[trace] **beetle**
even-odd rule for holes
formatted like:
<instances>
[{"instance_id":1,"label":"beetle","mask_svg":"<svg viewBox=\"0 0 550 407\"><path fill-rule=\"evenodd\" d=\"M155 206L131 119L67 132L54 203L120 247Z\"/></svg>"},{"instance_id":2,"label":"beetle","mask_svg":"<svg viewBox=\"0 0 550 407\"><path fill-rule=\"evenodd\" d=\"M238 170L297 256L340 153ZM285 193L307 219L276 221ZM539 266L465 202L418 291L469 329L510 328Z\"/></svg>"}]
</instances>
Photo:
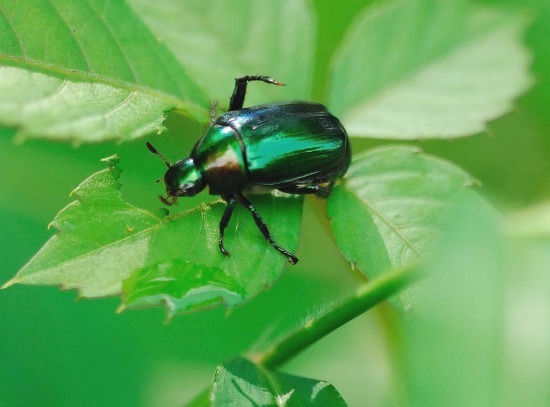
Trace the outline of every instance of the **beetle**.
<instances>
[{"instance_id":1,"label":"beetle","mask_svg":"<svg viewBox=\"0 0 550 407\"><path fill-rule=\"evenodd\" d=\"M179 197L194 196L208 186L210 195L219 195L227 204L219 224L219 250L225 255L229 255L223 244L224 232L231 218L236 203L243 205L251 214L259 230L268 242L294 265L299 259L275 242L265 222L244 193L253 193L277 190L292 194L314 194L321 197L327 197L335 181L344 175L349 166L351 153L348 136L340 121L321 104L301 101L284 101L243 108L248 81L258 81L280 86L285 85L268 76L258 75L247 75L235 79L235 86L230 101L228 112L215 119L211 110L212 120L207 131L195 144L188 157L172 164L147 141L147 148L162 159L168 168L163 178L168 196L159 198L167 205L175 204Z\"/></svg>"}]
</instances>

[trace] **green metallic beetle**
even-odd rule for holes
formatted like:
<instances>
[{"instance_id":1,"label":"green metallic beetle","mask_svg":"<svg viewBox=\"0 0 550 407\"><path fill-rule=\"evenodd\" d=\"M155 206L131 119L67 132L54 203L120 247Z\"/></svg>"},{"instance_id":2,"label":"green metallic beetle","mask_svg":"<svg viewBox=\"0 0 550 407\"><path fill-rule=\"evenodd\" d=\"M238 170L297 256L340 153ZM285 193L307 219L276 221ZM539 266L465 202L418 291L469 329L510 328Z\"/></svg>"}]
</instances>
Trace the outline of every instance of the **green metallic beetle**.
<instances>
[{"instance_id":1,"label":"green metallic beetle","mask_svg":"<svg viewBox=\"0 0 550 407\"><path fill-rule=\"evenodd\" d=\"M278 190L289 194L315 194L322 197L327 197L335 181L347 171L350 161L350 147L347 133L338 119L327 111L326 107L320 104L300 101L280 102L243 108L244 99L248 82L259 81L276 85L284 85L267 76L251 75L237 78L228 111L212 123L205 135L198 140L188 157L172 165L148 142L149 150L163 159L168 168L164 178L168 197L160 199L167 205L173 205L179 197L196 195L208 185L210 194L219 195L226 201L227 205L219 225L219 248L224 255L229 255L223 244L223 236L237 201L249 210L258 228L269 243L293 264L297 263L298 259L274 241L265 223L250 201L244 196L243 192L254 193L260 191Z\"/></svg>"}]
</instances>

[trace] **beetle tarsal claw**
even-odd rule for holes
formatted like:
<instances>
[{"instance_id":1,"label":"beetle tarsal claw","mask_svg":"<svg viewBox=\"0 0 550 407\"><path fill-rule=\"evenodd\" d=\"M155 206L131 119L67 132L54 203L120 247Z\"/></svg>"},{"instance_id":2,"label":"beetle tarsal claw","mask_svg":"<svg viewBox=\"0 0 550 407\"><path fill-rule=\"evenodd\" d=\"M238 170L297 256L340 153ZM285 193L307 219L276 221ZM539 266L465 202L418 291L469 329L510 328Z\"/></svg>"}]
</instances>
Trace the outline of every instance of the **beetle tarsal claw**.
<instances>
[{"instance_id":1,"label":"beetle tarsal claw","mask_svg":"<svg viewBox=\"0 0 550 407\"><path fill-rule=\"evenodd\" d=\"M287 258L288 262L293 265L294 265L299 261L298 258L292 255L288 255Z\"/></svg>"},{"instance_id":2,"label":"beetle tarsal claw","mask_svg":"<svg viewBox=\"0 0 550 407\"><path fill-rule=\"evenodd\" d=\"M176 197L172 197L172 200L170 201L168 200L169 196L168 197L164 197L159 195L159 198L165 205L170 206L171 206L176 203Z\"/></svg>"},{"instance_id":3,"label":"beetle tarsal claw","mask_svg":"<svg viewBox=\"0 0 550 407\"><path fill-rule=\"evenodd\" d=\"M230 256L230 252L226 249L225 248L223 244L223 237L220 237L219 240L219 248L222 254L226 256Z\"/></svg>"}]
</instances>

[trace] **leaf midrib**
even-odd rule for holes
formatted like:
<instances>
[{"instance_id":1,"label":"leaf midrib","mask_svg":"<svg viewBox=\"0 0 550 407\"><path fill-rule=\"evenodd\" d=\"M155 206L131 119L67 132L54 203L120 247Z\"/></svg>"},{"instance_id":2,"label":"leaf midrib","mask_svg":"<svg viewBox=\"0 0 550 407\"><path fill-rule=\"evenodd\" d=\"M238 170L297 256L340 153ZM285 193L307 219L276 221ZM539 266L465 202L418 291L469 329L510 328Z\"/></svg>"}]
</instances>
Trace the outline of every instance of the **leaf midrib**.
<instances>
[{"instance_id":1,"label":"leaf midrib","mask_svg":"<svg viewBox=\"0 0 550 407\"><path fill-rule=\"evenodd\" d=\"M10 66L15 66L23 69L33 67L49 73L71 79L79 79L84 82L100 83L120 89L126 90L130 92L138 92L158 99L163 100L172 105L176 108L180 108L191 105L198 106L188 101L173 95L142 85L108 77L90 72L80 71L73 69L65 68L58 65L32 59L14 56L0 53L0 62L8 62Z\"/></svg>"},{"instance_id":2,"label":"leaf midrib","mask_svg":"<svg viewBox=\"0 0 550 407\"><path fill-rule=\"evenodd\" d=\"M69 261L73 262L99 252L107 248L113 247L118 244L132 238L138 238L140 234L153 233L153 237L158 228L168 223L179 220L179 219L198 211L202 212L208 207L218 204L221 200L215 200L215 201L205 204L200 205L196 207L168 218L162 219L143 209L134 207L133 209L143 212L153 218L158 220L159 222L151 226L134 233L121 239L118 239L96 248L92 250L89 250L77 256L71 257ZM24 282L27 276L32 276L37 272L44 273L51 272L67 262L63 261L47 268L43 268L35 270L21 278L17 278L15 277L6 284L12 285L16 283ZM25 267L23 267L20 271L24 271ZM30 265L33 259L29 260Z\"/></svg>"},{"instance_id":3,"label":"leaf midrib","mask_svg":"<svg viewBox=\"0 0 550 407\"><path fill-rule=\"evenodd\" d=\"M378 218L403 241L406 246L408 247L420 257L422 257L421 253L417 250L413 244L400 232L399 228L392 223L388 219L375 209L375 207L371 204L369 200L365 199L359 199L367 208L370 212ZM387 245L385 249L387 250Z\"/></svg>"}]
</instances>

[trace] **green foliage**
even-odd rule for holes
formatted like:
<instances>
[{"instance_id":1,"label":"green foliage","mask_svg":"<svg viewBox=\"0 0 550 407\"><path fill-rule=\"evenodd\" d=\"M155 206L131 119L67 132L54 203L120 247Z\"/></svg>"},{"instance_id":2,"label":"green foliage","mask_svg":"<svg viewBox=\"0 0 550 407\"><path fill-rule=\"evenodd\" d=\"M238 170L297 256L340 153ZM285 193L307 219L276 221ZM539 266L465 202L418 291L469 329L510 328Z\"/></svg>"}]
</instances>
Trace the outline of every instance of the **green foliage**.
<instances>
[{"instance_id":1,"label":"green foliage","mask_svg":"<svg viewBox=\"0 0 550 407\"><path fill-rule=\"evenodd\" d=\"M0 357L1 404L38 405L49 399L54 404L179 405L200 393L189 405L347 405L363 405L367 398L372 405L548 405L550 288L545 273L550 260L550 212L547 204L500 216L481 196L489 191L512 202L529 202L523 188L549 193L547 170L550 92L547 85L550 6L536 1L502 8L492 2L453 2L429 0L333 3L328 1L180 1L38 0L18 2L0 0L0 150L3 190L0 208L4 281L20 270L5 284L54 285L77 290L80 297L122 296L119 310L164 305L171 324L161 329L151 329L160 317L154 310L121 314L108 325L109 311L97 317L102 302L59 305L62 294L27 289L2 291L3 342L11 351ZM232 256L224 257L218 251L218 227L224 204L203 194L162 212L151 186L162 167L144 148L143 136L162 133L161 150L171 159L184 157L201 133L212 98L223 112L237 75L268 74L289 85L281 88L251 84L246 105L284 99L320 100L342 119L353 141L354 163L326 201L292 196L266 195L251 198L278 242L302 260L281 278L286 260L263 240L246 209L237 208L224 240ZM34 377L36 366L64 373L65 386ZM46 235L42 228L65 203L60 198L80 181L72 201L52 220L53 236ZM424 139L421 145L378 146L368 139ZM387 299L391 303L372 310L378 317L356 325L351 321ZM83 372L99 372L87 389L78 381ZM69 308L90 306L88 315L79 309L68 323L64 316ZM80 343L99 343L70 351L71 335ZM109 167L98 172L97 159L114 153L118 154L103 160ZM82 146L77 150L51 141L67 140ZM492 132L494 144L483 144L484 132ZM329 346L327 342L341 331L350 332ZM285 363L297 377L277 371ZM362 351L371 351L369 362L361 362ZM118 384L107 392L102 381ZM64 351L48 358L48 348ZM25 266L20 266L50 237ZM329 368L318 376L315 366ZM29 140L21 147L10 140ZM54 333L43 333L40 322ZM352 362L342 362L347 351Z\"/></svg>"},{"instance_id":2,"label":"green foliage","mask_svg":"<svg viewBox=\"0 0 550 407\"><path fill-rule=\"evenodd\" d=\"M357 136L403 139L437 137L467 136L483 130L485 123L512 107L511 101L529 87L530 79L527 69L531 59L519 40L527 22L516 14L476 6L467 2L452 2L428 0L413 1L397 1L374 10L369 8L356 22L343 42L334 62L334 77L331 88L330 103L344 118L348 131Z\"/></svg>"},{"instance_id":3,"label":"green foliage","mask_svg":"<svg viewBox=\"0 0 550 407\"><path fill-rule=\"evenodd\" d=\"M217 368L210 396L211 406L244 405L251 403L258 405L271 405L302 406L306 405L317 406L346 406L346 404L333 386L325 382L285 374L269 372L243 358L236 358L225 363Z\"/></svg>"},{"instance_id":4,"label":"green foliage","mask_svg":"<svg viewBox=\"0 0 550 407\"><path fill-rule=\"evenodd\" d=\"M283 78L288 87L282 96L279 90L268 87L259 87L247 95L247 103L252 105L263 103L270 99L306 99L310 97L314 50L313 41L316 34L313 12L310 4L301 1L267 2L255 2L248 0L227 1L221 0L204 1L188 0L183 2L167 1L158 4L145 0L130 0L129 4L151 30L166 46L203 89L209 97L220 102L226 108L233 84L231 78L252 73L270 72L273 77ZM180 33L185 26L185 35Z\"/></svg>"},{"instance_id":5,"label":"green foliage","mask_svg":"<svg viewBox=\"0 0 550 407\"><path fill-rule=\"evenodd\" d=\"M440 227L441 221L455 202L456 196L474 184L474 180L466 173L450 163L425 154L415 148L402 147L386 147L369 150L355 158L342 184L336 187L329 199L328 208L336 241L343 255L368 278L374 278L389 270L402 267L418 260L429 252ZM402 307L410 307L410 295L406 294L403 299Z\"/></svg>"},{"instance_id":6,"label":"green foliage","mask_svg":"<svg viewBox=\"0 0 550 407\"><path fill-rule=\"evenodd\" d=\"M161 219L149 212L131 205L124 201L118 189L117 180L119 176L118 158L112 157L105 160L111 168L95 173L72 192L79 198L59 213L51 224L58 231L29 263L7 284L58 284L67 289L77 288L82 297L94 297L121 294L124 280L124 306L167 304L170 316L176 312L211 306L221 301L230 308L272 284L279 275L286 260L264 242L253 223L241 220L249 214L239 207L239 216L233 221L238 224L227 237L226 245L233 252L229 259L218 252L217 229L223 209L222 204L202 205L193 210ZM283 245L292 249L296 246L301 214L302 198L276 199L270 196L257 200L257 208L269 223Z\"/></svg>"},{"instance_id":7,"label":"green foliage","mask_svg":"<svg viewBox=\"0 0 550 407\"><path fill-rule=\"evenodd\" d=\"M427 275L421 285L422 295L414 314L406 326L404 356L406 361L408 393L413 405L512 405L520 403L536 406L548 405L550 398L546 384L541 383L550 375L548 360L550 349L547 345L540 346L535 344L546 340L550 332L545 314L550 306L547 274L550 251L550 230L547 225L532 228L534 219L549 218L548 206L532 212L519 221L504 221L505 229L512 230L522 229L527 233L518 238L516 233L505 235L501 232L503 220L469 202L448 217L435 255L420 270Z\"/></svg>"},{"instance_id":8,"label":"green foliage","mask_svg":"<svg viewBox=\"0 0 550 407\"><path fill-rule=\"evenodd\" d=\"M197 118L206 118L206 110L201 110L209 102L170 52L154 38L152 34L124 2L93 1L85 3L46 0L18 3L8 0L0 2L3 11L0 24L2 28L0 50L2 67L0 83L0 119L4 125L18 127L19 138L42 137L57 139L73 139L78 142L95 142L113 138L129 140L162 130L163 111L180 108Z\"/></svg>"}]
</instances>

